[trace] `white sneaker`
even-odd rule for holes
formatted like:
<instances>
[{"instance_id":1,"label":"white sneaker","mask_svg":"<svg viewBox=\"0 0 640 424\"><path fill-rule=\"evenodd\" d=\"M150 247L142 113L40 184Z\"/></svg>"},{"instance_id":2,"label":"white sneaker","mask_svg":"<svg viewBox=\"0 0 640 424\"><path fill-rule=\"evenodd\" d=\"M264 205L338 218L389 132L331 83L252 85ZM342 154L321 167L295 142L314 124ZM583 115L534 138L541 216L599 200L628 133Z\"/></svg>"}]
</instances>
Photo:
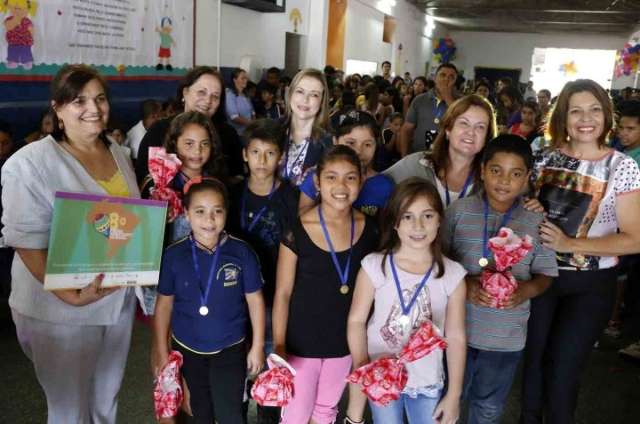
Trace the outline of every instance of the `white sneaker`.
<instances>
[{"instance_id":1,"label":"white sneaker","mask_svg":"<svg viewBox=\"0 0 640 424\"><path fill-rule=\"evenodd\" d=\"M637 342L632 344L631 344L624 348L619 350L619 354L640 360L640 341Z\"/></svg>"}]
</instances>

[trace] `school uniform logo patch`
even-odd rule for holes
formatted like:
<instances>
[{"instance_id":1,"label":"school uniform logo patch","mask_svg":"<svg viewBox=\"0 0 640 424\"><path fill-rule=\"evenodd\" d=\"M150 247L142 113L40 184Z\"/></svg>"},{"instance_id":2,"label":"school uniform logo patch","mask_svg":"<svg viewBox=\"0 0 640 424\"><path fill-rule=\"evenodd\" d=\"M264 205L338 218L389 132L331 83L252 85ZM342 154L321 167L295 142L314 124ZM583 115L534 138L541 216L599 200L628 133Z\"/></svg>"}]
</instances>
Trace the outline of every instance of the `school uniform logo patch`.
<instances>
[{"instance_id":1,"label":"school uniform logo patch","mask_svg":"<svg viewBox=\"0 0 640 424\"><path fill-rule=\"evenodd\" d=\"M217 279L223 278L223 287L231 287L237 285L239 276L241 269L240 267L233 263L227 263L222 266L218 271L217 275Z\"/></svg>"}]
</instances>

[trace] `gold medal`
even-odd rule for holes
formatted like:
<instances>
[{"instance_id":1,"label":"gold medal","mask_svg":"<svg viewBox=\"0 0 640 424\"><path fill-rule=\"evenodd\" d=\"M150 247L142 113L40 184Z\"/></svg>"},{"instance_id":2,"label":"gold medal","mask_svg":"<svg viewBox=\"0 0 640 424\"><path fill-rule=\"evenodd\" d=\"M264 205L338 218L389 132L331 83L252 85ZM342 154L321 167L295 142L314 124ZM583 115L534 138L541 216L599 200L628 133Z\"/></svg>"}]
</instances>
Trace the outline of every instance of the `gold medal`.
<instances>
[{"instance_id":1,"label":"gold medal","mask_svg":"<svg viewBox=\"0 0 640 424\"><path fill-rule=\"evenodd\" d=\"M434 121L434 122L437 126L440 122L440 119L439 118L435 118Z\"/></svg>"},{"instance_id":2,"label":"gold medal","mask_svg":"<svg viewBox=\"0 0 640 424\"><path fill-rule=\"evenodd\" d=\"M481 258L480 258L478 262L480 266L484 268L485 267L487 266L489 262L487 258L483 257Z\"/></svg>"},{"instance_id":3,"label":"gold medal","mask_svg":"<svg viewBox=\"0 0 640 424\"><path fill-rule=\"evenodd\" d=\"M345 284L340 287L340 293L344 295L348 294L349 290L349 289L348 285Z\"/></svg>"}]
</instances>

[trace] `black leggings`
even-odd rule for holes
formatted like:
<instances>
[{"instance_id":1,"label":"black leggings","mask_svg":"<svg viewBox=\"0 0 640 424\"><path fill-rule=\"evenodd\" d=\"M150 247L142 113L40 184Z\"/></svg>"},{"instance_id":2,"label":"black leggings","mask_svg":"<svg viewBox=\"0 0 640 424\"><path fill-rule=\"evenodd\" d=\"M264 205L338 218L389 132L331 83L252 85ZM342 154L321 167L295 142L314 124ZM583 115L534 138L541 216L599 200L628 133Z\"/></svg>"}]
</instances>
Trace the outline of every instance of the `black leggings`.
<instances>
[{"instance_id":1,"label":"black leggings","mask_svg":"<svg viewBox=\"0 0 640 424\"><path fill-rule=\"evenodd\" d=\"M184 359L181 371L187 383L190 394L190 403L194 418L194 422L200 424L211 424L215 421L219 424L240 424L244 422L243 413L243 401L246 373L246 348L244 343L240 343L227 348L216 354L206 355L197 354L182 347L174 342L173 348L181 352Z\"/></svg>"},{"instance_id":2,"label":"black leggings","mask_svg":"<svg viewBox=\"0 0 640 424\"><path fill-rule=\"evenodd\" d=\"M615 299L617 268L589 271L560 271L558 276L546 292L531 301L531 313L528 325L528 333L525 351L521 424L543 423L543 413L547 424L569 424L573 423L582 371L594 344L605 327L611 315Z\"/></svg>"}]
</instances>

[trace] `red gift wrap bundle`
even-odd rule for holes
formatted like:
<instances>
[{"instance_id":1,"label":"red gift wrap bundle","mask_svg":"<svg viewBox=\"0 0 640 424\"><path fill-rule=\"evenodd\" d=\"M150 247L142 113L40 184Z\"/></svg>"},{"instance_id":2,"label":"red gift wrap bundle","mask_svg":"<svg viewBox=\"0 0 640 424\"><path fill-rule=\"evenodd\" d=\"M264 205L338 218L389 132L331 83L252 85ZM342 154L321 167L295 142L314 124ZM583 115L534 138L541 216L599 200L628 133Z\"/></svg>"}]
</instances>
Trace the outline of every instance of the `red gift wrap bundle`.
<instances>
[{"instance_id":1,"label":"red gift wrap bundle","mask_svg":"<svg viewBox=\"0 0 640 424\"><path fill-rule=\"evenodd\" d=\"M413 333L404 347L395 357L384 357L373 361L355 370L347 377L347 381L361 386L362 390L373 403L382 406L387 406L390 402L398 400L408 380L407 370L404 364L408 362L412 362L425 356L437 349L446 350L446 343L430 320L426 321Z\"/></svg>"},{"instance_id":2,"label":"red gift wrap bundle","mask_svg":"<svg viewBox=\"0 0 640 424\"><path fill-rule=\"evenodd\" d=\"M518 286L517 281L509 269L514 265L520 262L533 248L532 239L529 235L525 235L524 239L515 234L509 227L502 227L496 236L490 239L488 243L489 250L493 252L495 263L495 269L484 269L481 276L481 282L483 289L493 297L493 302L492 307L497 308L502 308L509 298L516 290Z\"/></svg>"},{"instance_id":3,"label":"red gift wrap bundle","mask_svg":"<svg viewBox=\"0 0 640 424\"><path fill-rule=\"evenodd\" d=\"M165 201L168 203L167 216L167 222L173 222L183 212L182 203L180 198L176 191L169 187L170 183L179 171L182 164L176 154L168 154L164 147L149 147L149 153L148 166L150 174L154 182L154 186L150 193L151 200Z\"/></svg>"},{"instance_id":4,"label":"red gift wrap bundle","mask_svg":"<svg viewBox=\"0 0 640 424\"><path fill-rule=\"evenodd\" d=\"M276 354L270 354L267 360L269 369L258 376L251 390L251 396L260 406L277 407L281 407L286 406L293 395L294 389L293 379L295 375L295 371L286 361Z\"/></svg>"},{"instance_id":5,"label":"red gift wrap bundle","mask_svg":"<svg viewBox=\"0 0 640 424\"><path fill-rule=\"evenodd\" d=\"M183 362L183 358L181 353L176 351L171 351L168 358L168 361L159 372L154 389L154 402L156 417L158 419L175 417L182 403L184 395L182 386L180 368Z\"/></svg>"}]
</instances>

